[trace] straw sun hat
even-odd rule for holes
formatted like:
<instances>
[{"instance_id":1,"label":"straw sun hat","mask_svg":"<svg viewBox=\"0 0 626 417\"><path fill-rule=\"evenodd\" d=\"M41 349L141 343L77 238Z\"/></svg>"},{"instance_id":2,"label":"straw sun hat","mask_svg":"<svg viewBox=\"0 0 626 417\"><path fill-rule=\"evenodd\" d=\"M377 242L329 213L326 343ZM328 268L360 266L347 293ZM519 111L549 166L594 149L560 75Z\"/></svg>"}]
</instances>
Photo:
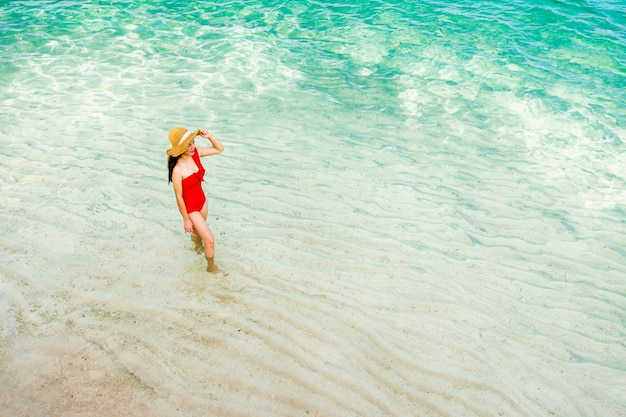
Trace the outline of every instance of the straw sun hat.
<instances>
[{"instance_id":1,"label":"straw sun hat","mask_svg":"<svg viewBox=\"0 0 626 417\"><path fill-rule=\"evenodd\" d=\"M200 132L200 128L194 131L189 131L183 127L174 127L169 133L168 137L171 143L171 148L166 151L168 155L176 157L187 151L189 145Z\"/></svg>"}]
</instances>

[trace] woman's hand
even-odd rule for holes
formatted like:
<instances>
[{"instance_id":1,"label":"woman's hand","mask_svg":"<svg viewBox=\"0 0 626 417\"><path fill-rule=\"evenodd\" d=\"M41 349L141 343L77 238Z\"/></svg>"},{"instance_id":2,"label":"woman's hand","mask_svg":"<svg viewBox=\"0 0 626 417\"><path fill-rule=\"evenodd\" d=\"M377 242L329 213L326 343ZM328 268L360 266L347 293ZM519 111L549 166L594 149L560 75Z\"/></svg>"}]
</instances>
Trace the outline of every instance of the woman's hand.
<instances>
[{"instance_id":1,"label":"woman's hand","mask_svg":"<svg viewBox=\"0 0 626 417\"><path fill-rule=\"evenodd\" d=\"M192 233L193 231L193 225L191 221L192 220L185 220L184 223L184 228L185 232Z\"/></svg>"},{"instance_id":2,"label":"woman's hand","mask_svg":"<svg viewBox=\"0 0 626 417\"><path fill-rule=\"evenodd\" d=\"M206 156L218 154L222 152L224 148L220 141L207 129L199 129L199 136L206 138L210 141L214 148L201 148L203 147L197 148L200 156Z\"/></svg>"}]
</instances>

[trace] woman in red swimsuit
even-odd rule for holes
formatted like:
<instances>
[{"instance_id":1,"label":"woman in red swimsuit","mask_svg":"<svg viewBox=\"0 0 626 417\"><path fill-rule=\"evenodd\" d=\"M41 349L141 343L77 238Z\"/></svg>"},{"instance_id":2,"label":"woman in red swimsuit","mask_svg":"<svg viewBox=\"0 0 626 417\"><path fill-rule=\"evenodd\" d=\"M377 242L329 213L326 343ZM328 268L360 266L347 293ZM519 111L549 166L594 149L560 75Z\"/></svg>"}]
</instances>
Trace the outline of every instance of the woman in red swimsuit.
<instances>
[{"instance_id":1,"label":"woman in red swimsuit","mask_svg":"<svg viewBox=\"0 0 626 417\"><path fill-rule=\"evenodd\" d=\"M191 238L196 247L196 251L200 254L204 243L204 251L208 264L207 271L213 273L220 272L214 261L214 237L206 222L208 211L207 201L201 184L204 179L205 170L201 162L200 157L220 154L223 150L223 145L209 130L201 130L189 131L182 127L175 127L168 135L172 147L167 152L168 156L169 182L173 183L176 201L184 223L184 230L191 234ZM199 135L211 141L212 147L195 147L194 138Z\"/></svg>"}]
</instances>

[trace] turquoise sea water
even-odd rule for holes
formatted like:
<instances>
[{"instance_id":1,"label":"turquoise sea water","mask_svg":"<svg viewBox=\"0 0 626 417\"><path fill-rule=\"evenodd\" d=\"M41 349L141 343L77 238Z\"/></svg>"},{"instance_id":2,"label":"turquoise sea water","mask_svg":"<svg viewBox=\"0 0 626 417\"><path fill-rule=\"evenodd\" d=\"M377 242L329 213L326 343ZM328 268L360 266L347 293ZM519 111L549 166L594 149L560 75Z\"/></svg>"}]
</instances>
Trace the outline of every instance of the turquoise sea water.
<instances>
[{"instance_id":1,"label":"turquoise sea water","mask_svg":"<svg viewBox=\"0 0 626 417\"><path fill-rule=\"evenodd\" d=\"M329 1L135 2L0 1L0 56L1 348L0 403L16 415L70 415L68 409L95 415L179 415L626 416L626 50L626 3L622 1L411 1ZM205 160L209 221L217 240L216 258L229 277L206 277L202 259L191 250L166 177L167 132L175 125L210 128L225 144L225 153Z\"/></svg>"}]
</instances>

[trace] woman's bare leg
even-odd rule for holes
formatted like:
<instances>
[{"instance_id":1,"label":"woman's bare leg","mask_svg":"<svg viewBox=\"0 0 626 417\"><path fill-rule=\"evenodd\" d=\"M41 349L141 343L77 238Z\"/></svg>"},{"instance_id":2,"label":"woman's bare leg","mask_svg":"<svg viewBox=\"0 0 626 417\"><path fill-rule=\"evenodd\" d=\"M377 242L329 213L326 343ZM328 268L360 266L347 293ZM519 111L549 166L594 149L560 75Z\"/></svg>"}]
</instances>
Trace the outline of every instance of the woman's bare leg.
<instances>
[{"instance_id":1,"label":"woman's bare leg","mask_svg":"<svg viewBox=\"0 0 626 417\"><path fill-rule=\"evenodd\" d=\"M202 253L204 248L202 239L196 234L192 232L191 235L191 239L195 246L195 250L198 254Z\"/></svg>"},{"instance_id":2,"label":"woman's bare leg","mask_svg":"<svg viewBox=\"0 0 626 417\"><path fill-rule=\"evenodd\" d=\"M207 272L216 273L220 271L214 262L214 237L206 222L206 218L208 213L208 208L206 203L200 212L193 212L188 215L193 224L195 234L198 235L204 244L205 256L207 260Z\"/></svg>"}]
</instances>

